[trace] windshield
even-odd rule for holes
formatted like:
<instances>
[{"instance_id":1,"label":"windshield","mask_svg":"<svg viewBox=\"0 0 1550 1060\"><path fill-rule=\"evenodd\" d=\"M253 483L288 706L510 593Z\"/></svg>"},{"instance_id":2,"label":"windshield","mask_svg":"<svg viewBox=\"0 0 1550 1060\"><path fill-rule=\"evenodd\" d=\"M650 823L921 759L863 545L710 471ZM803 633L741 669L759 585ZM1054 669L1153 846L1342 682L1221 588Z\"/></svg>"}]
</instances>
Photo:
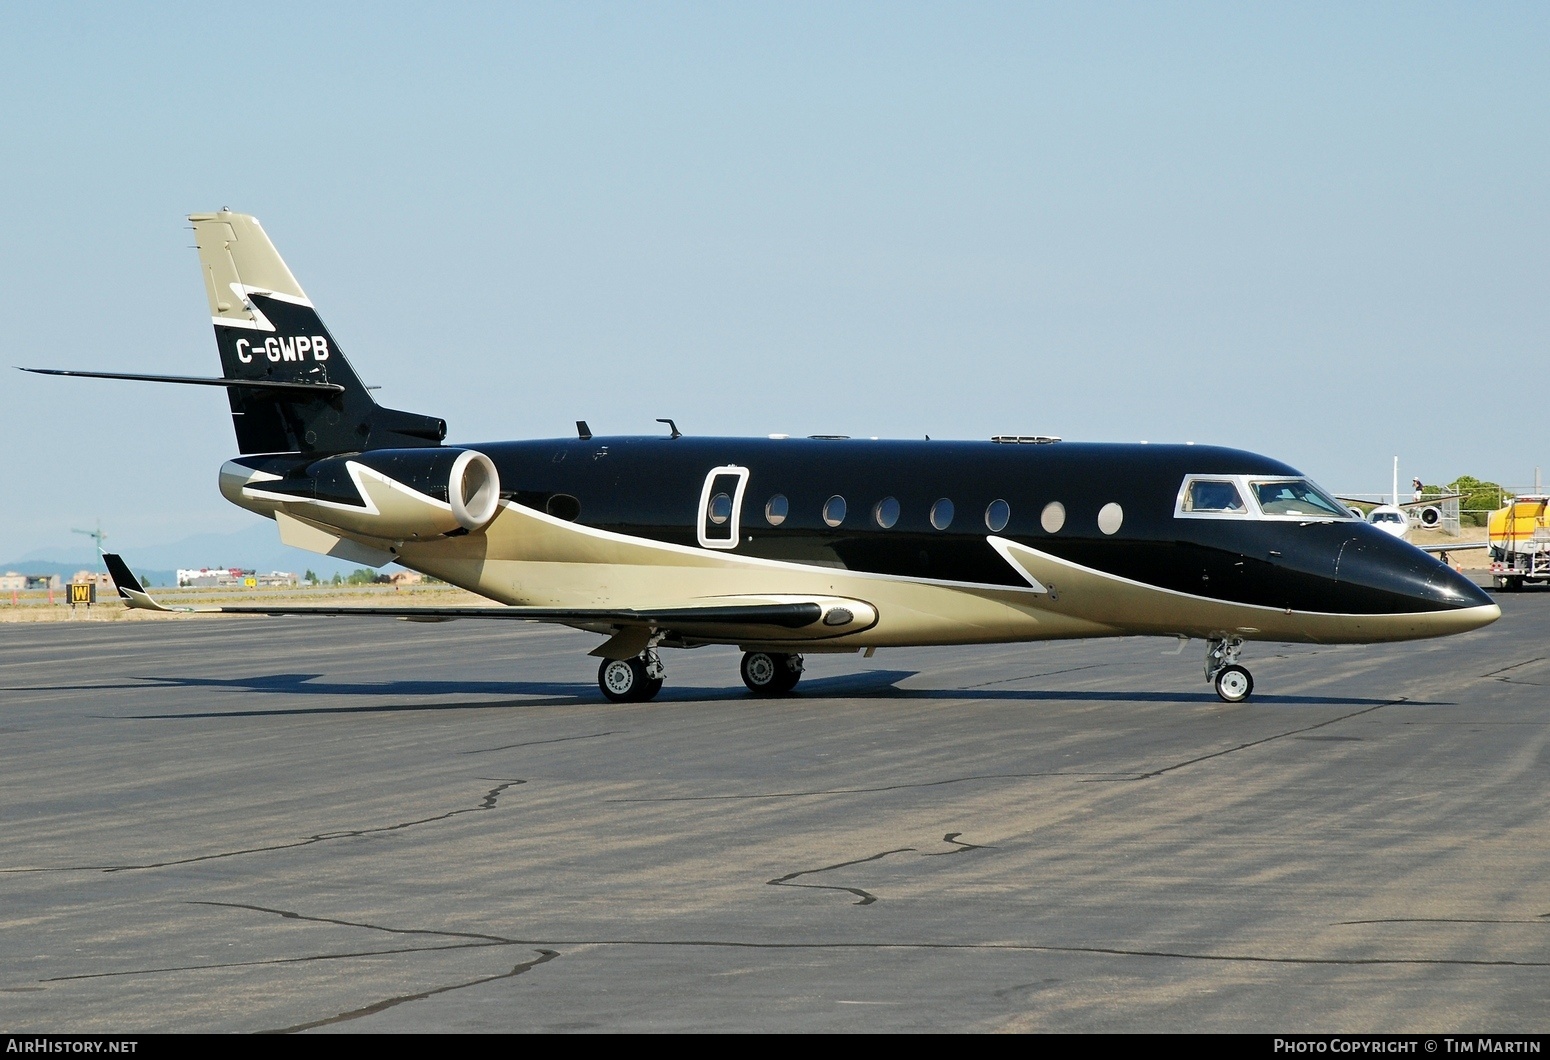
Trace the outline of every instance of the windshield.
<instances>
[{"instance_id":1,"label":"windshield","mask_svg":"<svg viewBox=\"0 0 1550 1060\"><path fill-rule=\"evenodd\" d=\"M1231 481L1197 480L1189 484L1183 500L1182 511L1192 513L1199 512L1242 513L1247 510L1236 486Z\"/></svg>"},{"instance_id":2,"label":"windshield","mask_svg":"<svg viewBox=\"0 0 1550 1060\"><path fill-rule=\"evenodd\" d=\"M1353 518L1346 509L1307 479L1292 480L1254 481L1250 483L1260 508L1267 515L1300 516L1323 519L1327 518L1348 519Z\"/></svg>"}]
</instances>

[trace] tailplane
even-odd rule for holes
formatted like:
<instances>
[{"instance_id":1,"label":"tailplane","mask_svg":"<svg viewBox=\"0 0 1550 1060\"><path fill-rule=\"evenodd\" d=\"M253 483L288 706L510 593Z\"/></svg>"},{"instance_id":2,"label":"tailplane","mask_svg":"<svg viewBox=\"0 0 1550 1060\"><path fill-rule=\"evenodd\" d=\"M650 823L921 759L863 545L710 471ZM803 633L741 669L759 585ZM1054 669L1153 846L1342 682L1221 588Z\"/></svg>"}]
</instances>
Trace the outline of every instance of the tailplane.
<instances>
[{"instance_id":1,"label":"tailplane","mask_svg":"<svg viewBox=\"0 0 1550 1060\"><path fill-rule=\"evenodd\" d=\"M447 433L444 420L378 406L355 372L255 217L225 211L191 216L239 447L241 454L293 452L324 454L390 448L438 446Z\"/></svg>"}]
</instances>

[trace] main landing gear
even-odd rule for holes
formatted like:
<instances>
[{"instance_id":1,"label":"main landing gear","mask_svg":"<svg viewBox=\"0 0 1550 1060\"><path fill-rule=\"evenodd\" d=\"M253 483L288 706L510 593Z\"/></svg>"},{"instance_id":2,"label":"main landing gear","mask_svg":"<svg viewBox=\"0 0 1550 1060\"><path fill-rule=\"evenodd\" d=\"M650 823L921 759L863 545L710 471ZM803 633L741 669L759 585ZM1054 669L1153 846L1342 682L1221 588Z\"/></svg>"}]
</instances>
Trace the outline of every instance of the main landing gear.
<instances>
[{"instance_id":1,"label":"main landing gear","mask_svg":"<svg viewBox=\"0 0 1550 1060\"><path fill-rule=\"evenodd\" d=\"M655 649L648 649L639 656L624 660L604 660L600 666L598 680L600 688L606 698L613 702L644 702L653 699L663 687L665 671Z\"/></svg>"},{"instance_id":2,"label":"main landing gear","mask_svg":"<svg viewBox=\"0 0 1550 1060\"><path fill-rule=\"evenodd\" d=\"M1205 670L1207 681L1213 684L1220 699L1229 703L1240 703L1247 699L1253 690L1253 678L1249 671L1237 663L1242 645L1242 638L1212 638L1207 641L1207 651Z\"/></svg>"},{"instance_id":3,"label":"main landing gear","mask_svg":"<svg viewBox=\"0 0 1550 1060\"><path fill-rule=\"evenodd\" d=\"M664 685L665 670L655 649L649 648L636 658L620 660L604 660L599 668L598 682L603 695L612 702L645 702L654 698ZM740 670L743 681L754 695L764 697L785 695L795 687L803 674L804 662L801 654L754 651L743 654Z\"/></svg>"},{"instance_id":4,"label":"main landing gear","mask_svg":"<svg viewBox=\"0 0 1550 1060\"><path fill-rule=\"evenodd\" d=\"M741 676L745 684L755 696L779 696L789 693L799 681L805 664L802 655L772 652L754 651L744 653L740 667Z\"/></svg>"}]
</instances>

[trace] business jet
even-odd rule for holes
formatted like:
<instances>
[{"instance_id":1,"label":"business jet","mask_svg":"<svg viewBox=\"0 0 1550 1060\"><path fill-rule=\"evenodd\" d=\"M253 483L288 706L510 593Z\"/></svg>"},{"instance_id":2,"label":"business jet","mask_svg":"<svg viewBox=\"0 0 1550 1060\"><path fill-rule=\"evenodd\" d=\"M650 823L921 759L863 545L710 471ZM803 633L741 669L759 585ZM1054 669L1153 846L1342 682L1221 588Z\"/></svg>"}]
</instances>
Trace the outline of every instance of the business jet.
<instances>
[{"instance_id":1,"label":"business jet","mask_svg":"<svg viewBox=\"0 0 1550 1060\"><path fill-rule=\"evenodd\" d=\"M150 596L118 555L106 557L118 590L131 608L268 615L390 616L418 620L518 620L557 623L600 634L598 686L609 701L649 701L664 685L663 649L722 644L741 647L741 678L754 695L786 695L799 683L805 654L872 652L879 648L1145 635L1205 641L1205 679L1230 704L1249 698L1254 680L1239 658L1244 642L1371 643L1458 634L1494 622L1501 612L1484 592L1452 569L1363 521L1296 469L1255 453L1198 445L1079 444L1046 437L997 437L987 441L691 437L669 419L661 436L601 437L579 421L575 438L448 445L444 419L378 406L256 219L225 211L191 216L223 371L219 378L44 370L54 374L220 386L228 395L239 453L220 468L219 489L232 503L274 520L283 543L366 565L396 562L492 600L484 607L168 607Z\"/></svg>"}]
</instances>

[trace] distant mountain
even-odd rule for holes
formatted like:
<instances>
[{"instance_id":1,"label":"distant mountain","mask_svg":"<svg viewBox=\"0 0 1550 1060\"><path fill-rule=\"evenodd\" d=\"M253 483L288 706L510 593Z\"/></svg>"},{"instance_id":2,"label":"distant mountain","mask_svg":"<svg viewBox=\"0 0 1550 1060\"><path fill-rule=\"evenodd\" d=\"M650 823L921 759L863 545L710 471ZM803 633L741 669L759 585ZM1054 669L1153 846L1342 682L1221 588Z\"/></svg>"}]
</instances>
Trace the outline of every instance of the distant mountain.
<instances>
[{"instance_id":1,"label":"distant mountain","mask_svg":"<svg viewBox=\"0 0 1550 1060\"><path fill-rule=\"evenodd\" d=\"M118 550L132 569L150 585L172 585L177 569L209 567L253 569L261 572L284 571L302 575L309 569L325 580L337 573L347 575L360 566L280 544L274 522L264 519L241 531L227 534L197 534L173 543L123 547ZM31 574L60 574L66 578L83 569L104 570L99 557L90 549L66 548L36 550L10 562L0 562L0 573L9 570ZM385 569L400 569L394 564Z\"/></svg>"}]
</instances>

